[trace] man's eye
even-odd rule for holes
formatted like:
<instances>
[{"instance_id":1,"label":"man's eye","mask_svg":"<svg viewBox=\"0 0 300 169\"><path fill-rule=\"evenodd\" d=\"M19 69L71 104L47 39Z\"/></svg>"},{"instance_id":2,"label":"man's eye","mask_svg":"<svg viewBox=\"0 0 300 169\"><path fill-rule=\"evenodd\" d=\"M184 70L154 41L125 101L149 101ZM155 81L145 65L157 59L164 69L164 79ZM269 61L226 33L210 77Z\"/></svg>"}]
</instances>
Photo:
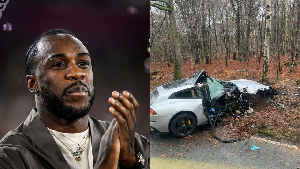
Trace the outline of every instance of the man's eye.
<instances>
[{"instance_id":1,"label":"man's eye","mask_svg":"<svg viewBox=\"0 0 300 169\"><path fill-rule=\"evenodd\" d=\"M82 67L86 67L90 65L91 64L87 61L80 61L79 60L78 65Z\"/></svg>"},{"instance_id":2,"label":"man's eye","mask_svg":"<svg viewBox=\"0 0 300 169\"><path fill-rule=\"evenodd\" d=\"M51 68L55 67L53 68L60 68L65 66L66 65L62 62L57 62L51 65Z\"/></svg>"}]
</instances>

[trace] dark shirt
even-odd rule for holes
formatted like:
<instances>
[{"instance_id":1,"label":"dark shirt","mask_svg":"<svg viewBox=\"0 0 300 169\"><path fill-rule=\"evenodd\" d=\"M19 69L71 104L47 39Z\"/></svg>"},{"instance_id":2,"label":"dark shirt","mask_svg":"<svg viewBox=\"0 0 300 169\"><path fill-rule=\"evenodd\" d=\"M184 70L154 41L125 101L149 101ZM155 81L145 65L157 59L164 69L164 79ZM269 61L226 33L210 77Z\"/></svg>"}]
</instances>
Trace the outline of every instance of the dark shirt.
<instances>
[{"instance_id":1,"label":"dark shirt","mask_svg":"<svg viewBox=\"0 0 300 169\"><path fill-rule=\"evenodd\" d=\"M208 105L209 107L210 99L209 87L205 82L201 87L197 87L198 91L199 94L200 92L203 97L202 100L202 106L205 108L203 109L209 108Z\"/></svg>"},{"instance_id":2,"label":"dark shirt","mask_svg":"<svg viewBox=\"0 0 300 169\"><path fill-rule=\"evenodd\" d=\"M37 114L36 109L32 109L32 110L26 120L15 129L6 134L0 141L0 169L66 169L70 169L67 163L54 139L45 125ZM92 146L93 160L93 166L97 162L97 158L99 154L99 147L101 139L107 130L111 122L101 121L89 116L89 127L91 135ZM135 151L141 152L145 160L146 168L149 168L150 155L149 151L150 143L145 137L135 133ZM137 164L131 168L140 168Z\"/></svg>"}]
</instances>

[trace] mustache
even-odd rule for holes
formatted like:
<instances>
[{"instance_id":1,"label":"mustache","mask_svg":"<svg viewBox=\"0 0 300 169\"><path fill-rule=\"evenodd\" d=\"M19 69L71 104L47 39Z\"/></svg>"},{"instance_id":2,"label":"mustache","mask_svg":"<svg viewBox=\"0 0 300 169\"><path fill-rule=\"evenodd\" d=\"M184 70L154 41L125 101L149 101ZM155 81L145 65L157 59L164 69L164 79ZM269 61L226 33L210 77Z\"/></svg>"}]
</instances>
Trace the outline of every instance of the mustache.
<instances>
[{"instance_id":1,"label":"mustache","mask_svg":"<svg viewBox=\"0 0 300 169\"><path fill-rule=\"evenodd\" d=\"M90 90L87 84L86 84L81 81L75 81L75 82L68 86L63 90L63 96L66 95L68 90L73 87L78 85L78 83L82 86L83 86L87 89L88 93L89 96L90 94Z\"/></svg>"}]
</instances>

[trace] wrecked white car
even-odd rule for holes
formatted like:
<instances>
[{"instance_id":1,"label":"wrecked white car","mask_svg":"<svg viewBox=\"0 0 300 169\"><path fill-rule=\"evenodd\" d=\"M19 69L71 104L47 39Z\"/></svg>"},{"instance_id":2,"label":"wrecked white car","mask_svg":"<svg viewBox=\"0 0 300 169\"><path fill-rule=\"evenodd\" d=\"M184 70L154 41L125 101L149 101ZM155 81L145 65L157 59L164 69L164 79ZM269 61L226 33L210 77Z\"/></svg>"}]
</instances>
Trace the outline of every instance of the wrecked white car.
<instances>
[{"instance_id":1,"label":"wrecked white car","mask_svg":"<svg viewBox=\"0 0 300 169\"><path fill-rule=\"evenodd\" d=\"M194 132L197 126L206 122L215 123L218 117L228 112L242 115L244 113L249 109L249 101L246 96L250 94L271 95L276 93L276 91L270 87L250 80L243 79L227 81L222 81L211 77L203 70L201 70L196 73L194 73L192 78L184 79L165 84L154 89L150 94L150 122L151 132L170 132L177 137L184 137ZM201 88L196 87L197 83L204 84Z\"/></svg>"}]
</instances>

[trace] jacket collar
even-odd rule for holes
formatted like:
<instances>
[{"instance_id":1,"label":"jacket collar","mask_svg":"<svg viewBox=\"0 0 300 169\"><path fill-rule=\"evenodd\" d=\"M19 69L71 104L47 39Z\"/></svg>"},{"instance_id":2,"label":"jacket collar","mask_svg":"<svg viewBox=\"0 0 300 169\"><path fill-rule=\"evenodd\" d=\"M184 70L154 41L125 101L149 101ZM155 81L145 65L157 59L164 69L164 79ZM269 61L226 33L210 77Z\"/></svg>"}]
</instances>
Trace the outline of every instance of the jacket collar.
<instances>
[{"instance_id":1,"label":"jacket collar","mask_svg":"<svg viewBox=\"0 0 300 169\"><path fill-rule=\"evenodd\" d=\"M30 138L35 145L39 148L39 151L48 157L53 163L57 168L63 168L70 169L70 168L67 163L60 150L53 137L40 118L36 110L36 108L33 108L30 113L26 120L24 122L24 126L22 130L23 133Z\"/></svg>"},{"instance_id":2,"label":"jacket collar","mask_svg":"<svg viewBox=\"0 0 300 169\"><path fill-rule=\"evenodd\" d=\"M93 158L93 165L94 167L98 157L98 154L100 146L101 137L102 135L96 127L93 127L97 125L97 123L94 123L93 119L90 116L89 118L89 127L91 135L92 150Z\"/></svg>"},{"instance_id":3,"label":"jacket collar","mask_svg":"<svg viewBox=\"0 0 300 169\"><path fill-rule=\"evenodd\" d=\"M22 130L23 134L27 136L28 136L37 147L41 153L42 153L49 158L52 163L58 168L71 169L67 163L60 150L53 137L41 119L37 112L37 108L33 108L30 113L26 120L24 122L24 126ZM105 132L104 128L107 128L107 126L97 126L99 125L103 125L97 122L97 120L92 118L89 115L89 127L91 135L92 147L93 160L93 164L94 166L97 160L100 144L101 138L102 136Z\"/></svg>"}]
</instances>

